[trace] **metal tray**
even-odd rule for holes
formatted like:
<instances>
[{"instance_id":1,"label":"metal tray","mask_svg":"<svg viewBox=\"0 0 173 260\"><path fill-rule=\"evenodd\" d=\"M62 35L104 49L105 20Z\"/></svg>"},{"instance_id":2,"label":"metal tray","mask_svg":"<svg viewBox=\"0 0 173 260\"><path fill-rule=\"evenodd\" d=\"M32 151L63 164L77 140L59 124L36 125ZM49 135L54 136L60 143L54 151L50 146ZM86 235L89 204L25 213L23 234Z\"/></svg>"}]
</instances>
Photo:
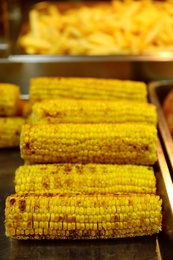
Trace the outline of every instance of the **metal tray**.
<instances>
[{"instance_id":1,"label":"metal tray","mask_svg":"<svg viewBox=\"0 0 173 260\"><path fill-rule=\"evenodd\" d=\"M163 231L156 235L144 237L127 238L123 239L84 241L19 241L7 238L5 235L4 222L4 205L6 197L14 192L14 175L15 171L19 165L24 164L21 158L19 149L5 149L0 150L0 213L0 255L1 260L12 259L10 260L27 259L56 259L63 260L68 259L73 260L82 259L86 260L93 259L105 260L116 259L130 260L134 259L143 260L159 260L163 259L168 260L173 258L173 200L171 201L173 194L173 187L170 175L162 149L159 141L158 144L157 151L158 157L158 161L155 166L155 172L157 180L157 186L159 195L162 197L163 203L163 216L165 225L163 227Z\"/></svg>"},{"instance_id":2,"label":"metal tray","mask_svg":"<svg viewBox=\"0 0 173 260\"><path fill-rule=\"evenodd\" d=\"M162 109L162 105L164 100L166 96L173 87L173 80L161 80L163 81L150 82L148 85L149 100L155 105L157 109L158 119L158 128L160 136L160 139L163 145L163 147L170 171L171 176L173 179L173 139L171 135Z\"/></svg>"}]
</instances>

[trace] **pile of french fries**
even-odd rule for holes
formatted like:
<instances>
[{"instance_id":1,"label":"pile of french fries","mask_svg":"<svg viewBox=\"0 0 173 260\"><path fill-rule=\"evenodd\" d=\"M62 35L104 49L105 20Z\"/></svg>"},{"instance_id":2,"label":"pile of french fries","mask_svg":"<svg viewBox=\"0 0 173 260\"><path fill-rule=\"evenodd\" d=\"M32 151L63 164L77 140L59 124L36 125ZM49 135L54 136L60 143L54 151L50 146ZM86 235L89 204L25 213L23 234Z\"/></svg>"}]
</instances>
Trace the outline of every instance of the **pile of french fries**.
<instances>
[{"instance_id":1,"label":"pile of french fries","mask_svg":"<svg viewBox=\"0 0 173 260\"><path fill-rule=\"evenodd\" d=\"M62 11L58 4L46 3L44 2L32 9L29 13L29 25L27 30L20 35L18 43L21 48L28 54L59 54L82 55L106 55L129 54L151 54L164 51L173 52L173 0L162 1L142 0L141 1L129 0L122 1L116 0L112 0L88 5L83 3L82 5L71 4L71 7Z\"/></svg>"}]
</instances>

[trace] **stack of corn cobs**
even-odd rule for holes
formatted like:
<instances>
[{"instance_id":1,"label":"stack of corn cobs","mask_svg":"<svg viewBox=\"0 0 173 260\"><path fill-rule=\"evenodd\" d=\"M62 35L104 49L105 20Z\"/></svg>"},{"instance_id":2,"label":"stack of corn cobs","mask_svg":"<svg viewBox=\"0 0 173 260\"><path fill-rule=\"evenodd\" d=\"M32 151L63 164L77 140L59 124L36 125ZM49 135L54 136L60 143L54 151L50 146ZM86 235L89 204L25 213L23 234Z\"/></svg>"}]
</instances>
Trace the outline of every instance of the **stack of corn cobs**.
<instances>
[{"instance_id":1,"label":"stack of corn cobs","mask_svg":"<svg viewBox=\"0 0 173 260\"><path fill-rule=\"evenodd\" d=\"M16 170L15 177L15 194L8 196L6 200L5 217L6 236L18 239L87 239L131 237L157 234L162 229L162 202L156 191L156 180L153 166L157 160L157 116L155 106L147 102L147 89L145 83L128 81L84 78L33 78L30 83L29 94L32 110L30 123L23 126L20 138L20 151L25 163Z\"/></svg>"},{"instance_id":2,"label":"stack of corn cobs","mask_svg":"<svg viewBox=\"0 0 173 260\"><path fill-rule=\"evenodd\" d=\"M27 117L30 112L30 108L29 101L27 100L23 100L21 97L20 89L18 85L13 84L9 83L0 83L0 149L3 148L19 147L21 129L22 125L26 123Z\"/></svg>"}]
</instances>

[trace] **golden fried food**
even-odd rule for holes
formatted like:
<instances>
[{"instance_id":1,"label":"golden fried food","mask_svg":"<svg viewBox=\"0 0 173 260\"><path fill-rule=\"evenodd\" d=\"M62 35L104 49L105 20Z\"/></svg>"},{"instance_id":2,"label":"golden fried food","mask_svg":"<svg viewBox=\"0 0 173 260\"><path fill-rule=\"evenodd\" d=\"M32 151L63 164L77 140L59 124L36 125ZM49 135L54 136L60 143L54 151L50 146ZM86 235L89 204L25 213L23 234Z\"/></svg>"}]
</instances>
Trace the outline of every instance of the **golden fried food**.
<instances>
[{"instance_id":1,"label":"golden fried food","mask_svg":"<svg viewBox=\"0 0 173 260\"><path fill-rule=\"evenodd\" d=\"M100 2L93 4L87 4L86 2L82 4L78 4L66 5L65 9L60 5L43 2L35 6L29 13L29 21L28 28L21 35L19 39L19 45L27 54L59 54L82 55L105 55L128 54L156 53L164 51L173 51L173 0L161 1L144 0L140 1L128 0L121 1L113 0L111 1Z\"/></svg>"}]
</instances>

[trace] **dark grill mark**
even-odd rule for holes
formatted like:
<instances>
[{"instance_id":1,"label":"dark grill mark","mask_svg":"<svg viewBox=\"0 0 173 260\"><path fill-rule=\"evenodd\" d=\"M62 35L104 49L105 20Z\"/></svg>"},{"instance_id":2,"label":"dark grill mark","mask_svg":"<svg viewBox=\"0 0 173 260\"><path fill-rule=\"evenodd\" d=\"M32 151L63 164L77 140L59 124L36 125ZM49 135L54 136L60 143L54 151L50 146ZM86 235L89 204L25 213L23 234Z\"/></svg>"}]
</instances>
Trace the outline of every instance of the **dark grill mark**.
<instances>
[{"instance_id":1,"label":"dark grill mark","mask_svg":"<svg viewBox=\"0 0 173 260\"><path fill-rule=\"evenodd\" d=\"M14 199L10 199L10 203L11 207L15 202L15 199L13 198Z\"/></svg>"},{"instance_id":2,"label":"dark grill mark","mask_svg":"<svg viewBox=\"0 0 173 260\"><path fill-rule=\"evenodd\" d=\"M19 203L19 207L20 211L25 211L26 207L26 201L24 200L20 200Z\"/></svg>"}]
</instances>

